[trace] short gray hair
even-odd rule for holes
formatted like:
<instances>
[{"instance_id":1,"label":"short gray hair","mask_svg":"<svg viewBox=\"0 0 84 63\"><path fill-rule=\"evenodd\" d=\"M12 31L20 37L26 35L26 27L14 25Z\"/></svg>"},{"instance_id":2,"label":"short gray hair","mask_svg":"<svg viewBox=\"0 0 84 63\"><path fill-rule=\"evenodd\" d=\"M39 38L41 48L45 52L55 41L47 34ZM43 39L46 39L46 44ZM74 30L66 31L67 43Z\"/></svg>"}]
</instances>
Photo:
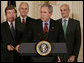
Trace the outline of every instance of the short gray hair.
<instances>
[{"instance_id":1,"label":"short gray hair","mask_svg":"<svg viewBox=\"0 0 84 63\"><path fill-rule=\"evenodd\" d=\"M49 11L49 13L53 12L53 8L52 5L48 4L44 4L40 7L42 8L43 7L48 7Z\"/></svg>"},{"instance_id":2,"label":"short gray hair","mask_svg":"<svg viewBox=\"0 0 84 63\"><path fill-rule=\"evenodd\" d=\"M63 4L59 7L62 8L60 7L66 6L70 11L70 8L68 4Z\"/></svg>"},{"instance_id":3,"label":"short gray hair","mask_svg":"<svg viewBox=\"0 0 84 63\"><path fill-rule=\"evenodd\" d=\"M29 10L29 6L27 2L21 2L19 6L20 9L21 5L26 4L28 7Z\"/></svg>"}]
</instances>

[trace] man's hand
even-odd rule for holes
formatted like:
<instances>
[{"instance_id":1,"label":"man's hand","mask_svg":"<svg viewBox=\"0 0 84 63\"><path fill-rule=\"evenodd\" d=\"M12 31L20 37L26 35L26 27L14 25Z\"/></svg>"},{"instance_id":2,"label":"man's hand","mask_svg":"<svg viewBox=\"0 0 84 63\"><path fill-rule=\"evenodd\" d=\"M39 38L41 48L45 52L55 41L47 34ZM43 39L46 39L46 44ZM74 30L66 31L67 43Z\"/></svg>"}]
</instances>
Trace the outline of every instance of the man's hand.
<instances>
[{"instance_id":1,"label":"man's hand","mask_svg":"<svg viewBox=\"0 0 84 63\"><path fill-rule=\"evenodd\" d=\"M19 49L20 45L17 45L15 49L18 53L19 51Z\"/></svg>"},{"instance_id":2,"label":"man's hand","mask_svg":"<svg viewBox=\"0 0 84 63\"><path fill-rule=\"evenodd\" d=\"M9 51L13 51L14 49L15 48L11 45L7 45L8 52Z\"/></svg>"},{"instance_id":3,"label":"man's hand","mask_svg":"<svg viewBox=\"0 0 84 63\"><path fill-rule=\"evenodd\" d=\"M56 62L61 62L61 60L59 56L58 57L58 61Z\"/></svg>"},{"instance_id":4,"label":"man's hand","mask_svg":"<svg viewBox=\"0 0 84 63\"><path fill-rule=\"evenodd\" d=\"M74 62L75 58L75 56L71 56L68 60L68 62Z\"/></svg>"}]
</instances>

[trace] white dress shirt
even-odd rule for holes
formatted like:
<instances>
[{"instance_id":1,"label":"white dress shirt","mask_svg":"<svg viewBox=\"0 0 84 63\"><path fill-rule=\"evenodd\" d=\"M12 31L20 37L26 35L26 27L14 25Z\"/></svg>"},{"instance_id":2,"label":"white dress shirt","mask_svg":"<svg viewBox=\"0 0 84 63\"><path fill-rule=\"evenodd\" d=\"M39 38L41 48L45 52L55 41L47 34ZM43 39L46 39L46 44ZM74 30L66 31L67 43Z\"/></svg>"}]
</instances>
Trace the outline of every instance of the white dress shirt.
<instances>
[{"instance_id":1,"label":"white dress shirt","mask_svg":"<svg viewBox=\"0 0 84 63\"><path fill-rule=\"evenodd\" d=\"M28 17L24 17L24 19L21 15L20 17L21 19L21 23L23 23L23 18L26 22L26 18Z\"/></svg>"},{"instance_id":2,"label":"white dress shirt","mask_svg":"<svg viewBox=\"0 0 84 63\"><path fill-rule=\"evenodd\" d=\"M62 27L64 24L64 20L66 20L66 27L68 24L69 18L62 18Z\"/></svg>"},{"instance_id":3,"label":"white dress shirt","mask_svg":"<svg viewBox=\"0 0 84 63\"><path fill-rule=\"evenodd\" d=\"M50 22L50 18L49 21L45 22L44 20L42 24L43 25L43 29L44 31L45 23L48 23L47 27L48 25L48 29L49 31Z\"/></svg>"},{"instance_id":4,"label":"white dress shirt","mask_svg":"<svg viewBox=\"0 0 84 63\"><path fill-rule=\"evenodd\" d=\"M8 23L11 29L11 22L9 20ZM15 21L12 22L14 28L15 30Z\"/></svg>"}]
</instances>

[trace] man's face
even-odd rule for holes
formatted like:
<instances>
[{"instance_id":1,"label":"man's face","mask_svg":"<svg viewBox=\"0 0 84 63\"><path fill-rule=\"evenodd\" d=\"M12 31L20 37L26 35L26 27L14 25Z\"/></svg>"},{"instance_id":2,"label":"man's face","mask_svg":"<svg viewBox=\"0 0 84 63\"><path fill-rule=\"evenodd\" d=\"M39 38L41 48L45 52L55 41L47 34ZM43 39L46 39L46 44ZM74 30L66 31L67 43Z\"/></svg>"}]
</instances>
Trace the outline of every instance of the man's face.
<instances>
[{"instance_id":1,"label":"man's face","mask_svg":"<svg viewBox=\"0 0 84 63\"><path fill-rule=\"evenodd\" d=\"M61 6L60 9L62 17L65 18L69 17L69 13L70 11L68 7L64 5L65 6Z\"/></svg>"},{"instance_id":2,"label":"man's face","mask_svg":"<svg viewBox=\"0 0 84 63\"><path fill-rule=\"evenodd\" d=\"M7 21L13 22L14 21L16 17L16 13L14 9L10 10L7 10L6 13L6 17Z\"/></svg>"},{"instance_id":3,"label":"man's face","mask_svg":"<svg viewBox=\"0 0 84 63\"><path fill-rule=\"evenodd\" d=\"M28 10L28 5L26 4L22 4L19 9L20 15L23 17L27 16L28 11L29 9Z\"/></svg>"},{"instance_id":4,"label":"man's face","mask_svg":"<svg viewBox=\"0 0 84 63\"><path fill-rule=\"evenodd\" d=\"M48 21L50 18L52 14L53 13L49 13L49 11L48 7L42 7L40 11L41 20L44 21Z\"/></svg>"}]
</instances>

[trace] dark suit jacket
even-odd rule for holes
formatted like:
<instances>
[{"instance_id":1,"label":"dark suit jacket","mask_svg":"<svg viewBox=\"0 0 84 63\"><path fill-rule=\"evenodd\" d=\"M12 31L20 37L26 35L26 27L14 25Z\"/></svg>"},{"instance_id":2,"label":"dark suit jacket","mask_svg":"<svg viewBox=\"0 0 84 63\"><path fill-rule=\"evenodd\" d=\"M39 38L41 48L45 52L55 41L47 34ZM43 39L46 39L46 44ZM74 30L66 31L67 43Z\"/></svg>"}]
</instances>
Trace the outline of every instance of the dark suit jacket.
<instances>
[{"instance_id":1,"label":"dark suit jacket","mask_svg":"<svg viewBox=\"0 0 84 63\"><path fill-rule=\"evenodd\" d=\"M16 30L16 41L19 45L22 41L23 43L22 39L26 29L28 26L30 24L34 21L36 20L29 17L26 18L26 24L21 23L21 18L19 17L18 16L15 20L15 24L16 28L15 26ZM29 61L29 58L24 56L21 56L19 53L18 56L20 58L17 58L18 63L19 62L24 62Z\"/></svg>"},{"instance_id":2,"label":"dark suit jacket","mask_svg":"<svg viewBox=\"0 0 84 63\"><path fill-rule=\"evenodd\" d=\"M67 46L68 53L67 57L68 55L68 58L73 55L77 56L76 57L77 60L77 58L79 53L81 42L81 30L79 21L69 18L68 24L66 32L66 34L65 38ZM62 23L62 19L57 20Z\"/></svg>"},{"instance_id":3,"label":"dark suit jacket","mask_svg":"<svg viewBox=\"0 0 84 63\"><path fill-rule=\"evenodd\" d=\"M13 52L9 52L7 49L7 45L11 45L10 44L13 46L17 45L16 44L15 39L12 37L9 25L7 21L1 24L1 61L4 62L13 62L14 60L14 50Z\"/></svg>"},{"instance_id":4,"label":"dark suit jacket","mask_svg":"<svg viewBox=\"0 0 84 63\"><path fill-rule=\"evenodd\" d=\"M31 24L30 27L28 29L27 33L24 34L26 35L25 38L26 38L25 41L26 42L30 41L31 42L38 42L43 40L43 31L42 22L44 22L40 20L42 19L40 19L36 20L33 24L32 22L32 26ZM48 34L47 41L52 42L63 42L64 41L64 37L62 28L60 23L55 21L56 20L50 19L50 25ZM57 57L48 57L50 56L43 57L39 56L41 57L31 57L31 62L56 62L57 61ZM29 33L28 34L28 32L29 32Z\"/></svg>"},{"instance_id":5,"label":"dark suit jacket","mask_svg":"<svg viewBox=\"0 0 84 63\"><path fill-rule=\"evenodd\" d=\"M32 23L35 19L33 19L29 17L26 18L26 24L22 24L21 22L21 18L19 17L17 17L15 21L16 31L16 39L18 43L18 45L21 41L23 37L24 32L25 34L26 27L28 27L28 24Z\"/></svg>"}]
</instances>

